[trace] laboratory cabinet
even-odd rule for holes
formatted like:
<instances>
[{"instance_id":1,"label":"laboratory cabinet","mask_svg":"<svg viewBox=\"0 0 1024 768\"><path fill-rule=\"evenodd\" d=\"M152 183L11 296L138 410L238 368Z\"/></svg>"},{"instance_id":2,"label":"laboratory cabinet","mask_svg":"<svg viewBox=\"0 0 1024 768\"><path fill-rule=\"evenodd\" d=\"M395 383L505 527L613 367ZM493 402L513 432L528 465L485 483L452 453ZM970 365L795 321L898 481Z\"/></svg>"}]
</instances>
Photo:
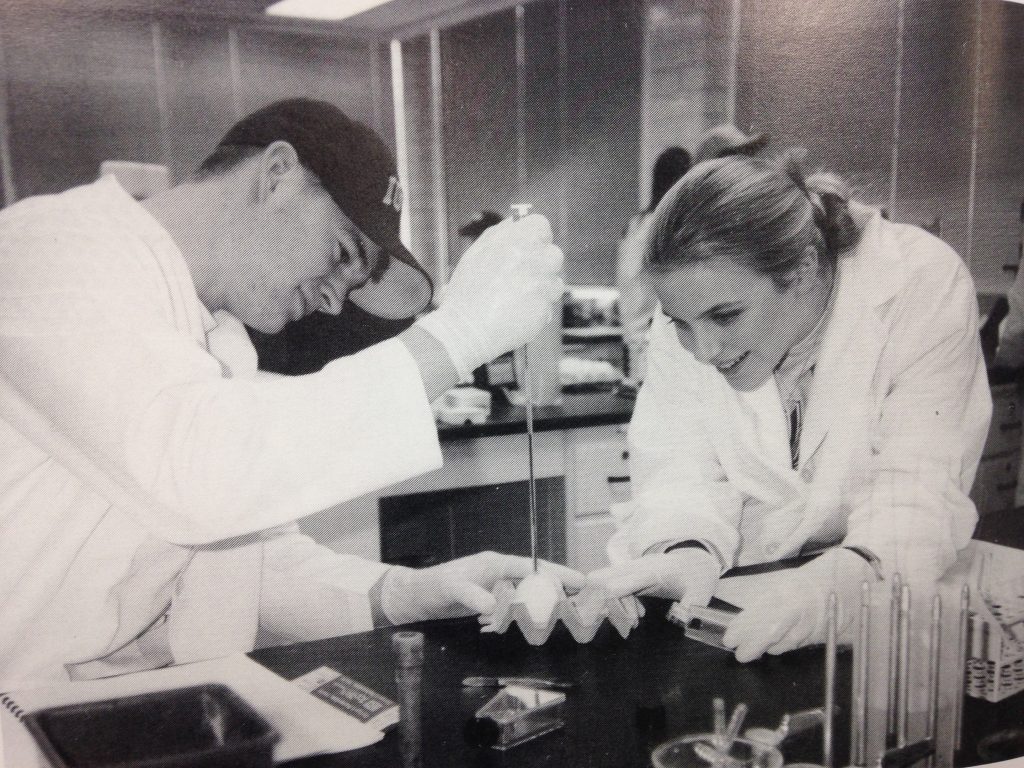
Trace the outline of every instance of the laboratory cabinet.
<instances>
[{"instance_id":1,"label":"laboratory cabinet","mask_svg":"<svg viewBox=\"0 0 1024 768\"><path fill-rule=\"evenodd\" d=\"M1011 382L991 386L993 408L991 422L971 493L971 497L976 506L979 517L1001 514L1012 517L1019 503L1017 499L1022 437L1022 425L1017 383Z\"/></svg>"},{"instance_id":2,"label":"laboratory cabinet","mask_svg":"<svg viewBox=\"0 0 1024 768\"><path fill-rule=\"evenodd\" d=\"M443 466L438 470L336 506L302 521L303 530L334 550L418 568L486 549L529 555L527 437L521 433L442 441ZM537 432L534 443L539 525L538 545L539 555L585 571L607 564L606 544L615 526L609 511L612 503L628 498L628 458L624 426L615 424Z\"/></svg>"}]
</instances>

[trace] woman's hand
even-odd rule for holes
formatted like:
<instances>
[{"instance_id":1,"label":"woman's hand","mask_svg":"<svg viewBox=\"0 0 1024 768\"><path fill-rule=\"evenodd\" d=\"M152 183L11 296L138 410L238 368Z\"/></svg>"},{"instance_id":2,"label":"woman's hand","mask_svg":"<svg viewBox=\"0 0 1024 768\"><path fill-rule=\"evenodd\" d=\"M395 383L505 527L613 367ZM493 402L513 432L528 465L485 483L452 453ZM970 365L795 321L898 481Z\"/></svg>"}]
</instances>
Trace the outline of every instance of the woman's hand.
<instances>
[{"instance_id":1,"label":"woman's hand","mask_svg":"<svg viewBox=\"0 0 1024 768\"><path fill-rule=\"evenodd\" d=\"M810 563L793 570L785 581L773 587L771 592L762 593L734 618L723 638L724 645L735 650L736 660L746 663L761 657L764 653L779 654L804 646L825 642L829 594L835 593L837 600L837 636L848 628L857 614L864 582L874 583L879 578L865 559L848 549L838 548L825 553Z\"/></svg>"},{"instance_id":2,"label":"woman's hand","mask_svg":"<svg viewBox=\"0 0 1024 768\"><path fill-rule=\"evenodd\" d=\"M624 597L630 595L647 595L679 601L687 608L692 605L706 606L713 595L721 571L718 558L703 548L685 548L662 554L649 554L636 559L592 572L587 577L591 584L602 586L610 597Z\"/></svg>"}]
</instances>

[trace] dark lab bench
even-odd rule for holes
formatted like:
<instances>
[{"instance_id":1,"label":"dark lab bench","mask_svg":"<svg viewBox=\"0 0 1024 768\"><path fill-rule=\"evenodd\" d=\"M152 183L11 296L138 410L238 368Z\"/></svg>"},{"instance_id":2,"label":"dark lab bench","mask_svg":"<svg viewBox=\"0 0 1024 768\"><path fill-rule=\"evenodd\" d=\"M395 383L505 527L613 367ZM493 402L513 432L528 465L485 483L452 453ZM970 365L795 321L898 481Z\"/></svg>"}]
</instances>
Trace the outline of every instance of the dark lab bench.
<instances>
[{"instance_id":1,"label":"dark lab bench","mask_svg":"<svg viewBox=\"0 0 1024 768\"><path fill-rule=\"evenodd\" d=\"M634 401L611 392L564 394L562 404L554 406L535 406L534 411L534 430L539 432L621 424L627 423L631 418ZM490 417L482 424L451 425L439 424L438 429L441 442L448 441L524 433L526 429L526 415L524 406L513 406L499 396L495 396Z\"/></svg>"},{"instance_id":2,"label":"dark lab bench","mask_svg":"<svg viewBox=\"0 0 1024 768\"><path fill-rule=\"evenodd\" d=\"M475 620L455 620L414 626L425 634L422 721L423 766L564 766L568 768L649 768L651 750L659 743L677 735L709 731L713 696L724 696L730 711L740 701L751 706L745 726L775 727L783 714L822 703L823 649L809 648L741 665L730 654L686 639L681 629L662 619L667 602L650 600L648 615L625 641L606 623L592 643L578 646L560 625L546 645L531 648L514 626L506 635L481 634ZM468 747L461 732L467 719L495 693L491 689L462 689L463 676L500 675L569 677L580 684L566 696L565 728L507 752ZM294 678L324 664L335 668L395 699L394 662L390 629L255 652L251 656L285 678ZM1024 693L996 704L966 699L963 748L955 764L976 765L982 762L975 751L980 736L1024 722ZM344 754L294 761L290 766L365 768L402 766L396 728L376 745ZM836 766L848 765L851 654L840 652L837 669ZM786 762L820 762L820 729L786 742Z\"/></svg>"}]
</instances>

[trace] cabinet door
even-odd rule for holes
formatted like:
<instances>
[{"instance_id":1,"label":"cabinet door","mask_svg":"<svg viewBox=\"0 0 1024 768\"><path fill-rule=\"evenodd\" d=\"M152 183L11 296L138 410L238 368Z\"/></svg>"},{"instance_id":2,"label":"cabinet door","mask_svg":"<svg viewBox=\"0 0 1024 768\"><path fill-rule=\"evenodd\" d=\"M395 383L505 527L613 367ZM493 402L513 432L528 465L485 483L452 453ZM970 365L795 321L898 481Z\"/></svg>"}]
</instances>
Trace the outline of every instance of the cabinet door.
<instances>
[{"instance_id":1,"label":"cabinet door","mask_svg":"<svg viewBox=\"0 0 1024 768\"><path fill-rule=\"evenodd\" d=\"M993 413L981 460L970 495L975 504L980 517L998 513L1013 513L1018 486L1018 475L1020 464L1022 429L1016 383L992 386Z\"/></svg>"},{"instance_id":2,"label":"cabinet door","mask_svg":"<svg viewBox=\"0 0 1024 768\"><path fill-rule=\"evenodd\" d=\"M629 480L628 453L624 428L617 426L609 426L570 431L567 445L567 462L572 468L572 478L570 492L573 516L578 518L596 515L607 514L612 504L629 498Z\"/></svg>"},{"instance_id":3,"label":"cabinet door","mask_svg":"<svg viewBox=\"0 0 1024 768\"><path fill-rule=\"evenodd\" d=\"M606 548L608 540L617 527L609 512L612 504L628 500L630 496L628 456L624 426L608 426L577 430L567 433L566 456L568 518L567 523L567 561L569 566L585 572L608 565Z\"/></svg>"}]
</instances>

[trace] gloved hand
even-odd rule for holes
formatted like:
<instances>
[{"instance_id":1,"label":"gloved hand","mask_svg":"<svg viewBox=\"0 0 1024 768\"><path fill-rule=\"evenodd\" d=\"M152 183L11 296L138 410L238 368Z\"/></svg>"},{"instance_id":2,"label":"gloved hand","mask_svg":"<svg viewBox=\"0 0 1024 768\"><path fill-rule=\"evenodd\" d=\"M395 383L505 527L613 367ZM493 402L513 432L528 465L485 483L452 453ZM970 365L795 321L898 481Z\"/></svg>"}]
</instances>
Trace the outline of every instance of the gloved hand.
<instances>
[{"instance_id":1,"label":"gloved hand","mask_svg":"<svg viewBox=\"0 0 1024 768\"><path fill-rule=\"evenodd\" d=\"M649 595L679 601L686 607L693 605L706 606L713 595L721 570L718 558L703 548L685 548L662 554L648 554L634 560L604 568L588 574L588 582L603 586L611 598L635 594Z\"/></svg>"},{"instance_id":2,"label":"gloved hand","mask_svg":"<svg viewBox=\"0 0 1024 768\"><path fill-rule=\"evenodd\" d=\"M495 610L495 599L491 593L497 582L504 580L518 581L533 573L532 559L489 552L483 552L422 569L413 569L397 566L388 570L382 580L381 609L389 621L396 625L420 621L476 615L486 618ZM575 592L582 588L586 580L582 573L557 564L540 560L539 571L553 575L561 581L567 592Z\"/></svg>"},{"instance_id":3,"label":"gloved hand","mask_svg":"<svg viewBox=\"0 0 1024 768\"><path fill-rule=\"evenodd\" d=\"M835 592L837 599L837 636L847 630L858 613L863 582L875 583L879 578L865 559L848 549L836 548L823 554L813 561L792 571L783 584L758 597L735 617L723 638L724 645L735 649L735 658L742 663L762 657L763 653L780 654L799 647L825 642L829 593Z\"/></svg>"},{"instance_id":4,"label":"gloved hand","mask_svg":"<svg viewBox=\"0 0 1024 768\"><path fill-rule=\"evenodd\" d=\"M486 230L462 257L444 291L440 307L418 320L418 324L444 346L461 380L470 381L473 369L532 340L551 317L553 302L564 293L564 283L559 275L564 261L562 251L552 243L552 233L547 219L539 215L531 215L517 221L506 220Z\"/></svg>"}]
</instances>

